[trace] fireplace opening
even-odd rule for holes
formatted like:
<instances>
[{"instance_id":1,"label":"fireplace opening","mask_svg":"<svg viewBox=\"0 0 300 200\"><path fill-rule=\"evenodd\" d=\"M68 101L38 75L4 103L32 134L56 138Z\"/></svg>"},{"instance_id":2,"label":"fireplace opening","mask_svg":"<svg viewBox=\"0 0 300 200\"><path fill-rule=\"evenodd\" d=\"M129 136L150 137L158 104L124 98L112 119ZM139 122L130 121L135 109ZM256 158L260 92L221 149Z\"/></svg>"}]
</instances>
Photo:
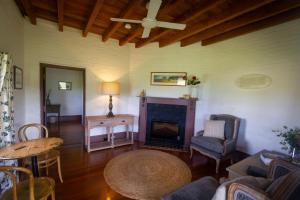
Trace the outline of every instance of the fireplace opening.
<instances>
[{"instance_id":1,"label":"fireplace opening","mask_svg":"<svg viewBox=\"0 0 300 200\"><path fill-rule=\"evenodd\" d=\"M161 104L157 104L147 103L147 110L146 139L145 144L147 145L172 148L177 148L181 149L184 145L185 133L186 113L187 111L186 106L178 105Z\"/></svg>"},{"instance_id":2,"label":"fireplace opening","mask_svg":"<svg viewBox=\"0 0 300 200\"><path fill-rule=\"evenodd\" d=\"M152 120L151 134L151 138L155 139L174 140L179 140L179 124L177 123L171 122L153 121Z\"/></svg>"}]
</instances>

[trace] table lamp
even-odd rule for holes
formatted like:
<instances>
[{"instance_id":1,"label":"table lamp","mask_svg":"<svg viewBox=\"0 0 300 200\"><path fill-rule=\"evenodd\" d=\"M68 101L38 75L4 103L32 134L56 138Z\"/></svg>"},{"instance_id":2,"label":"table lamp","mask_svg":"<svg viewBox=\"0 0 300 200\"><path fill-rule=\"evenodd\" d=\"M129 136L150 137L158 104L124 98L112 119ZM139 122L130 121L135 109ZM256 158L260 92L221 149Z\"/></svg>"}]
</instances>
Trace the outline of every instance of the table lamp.
<instances>
[{"instance_id":1,"label":"table lamp","mask_svg":"<svg viewBox=\"0 0 300 200\"><path fill-rule=\"evenodd\" d=\"M112 101L112 95L119 95L120 93L120 84L117 82L102 82L102 94L109 95L109 114L108 112L107 117L114 117L114 113L113 115L112 111L113 106Z\"/></svg>"}]
</instances>

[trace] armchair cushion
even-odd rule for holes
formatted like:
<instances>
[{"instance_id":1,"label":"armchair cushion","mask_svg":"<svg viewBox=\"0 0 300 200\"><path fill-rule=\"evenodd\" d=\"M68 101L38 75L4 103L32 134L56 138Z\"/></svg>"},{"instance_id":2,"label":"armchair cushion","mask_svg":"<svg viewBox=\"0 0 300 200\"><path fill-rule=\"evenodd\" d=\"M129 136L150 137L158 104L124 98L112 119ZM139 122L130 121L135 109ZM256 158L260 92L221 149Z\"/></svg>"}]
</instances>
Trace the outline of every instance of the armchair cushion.
<instances>
[{"instance_id":1,"label":"armchair cushion","mask_svg":"<svg viewBox=\"0 0 300 200\"><path fill-rule=\"evenodd\" d=\"M224 115L211 115L210 119L213 120L221 120L225 121L225 125L224 130L225 139L232 139L233 137L233 136L235 129L235 121L240 119L236 117L231 115L226 115L222 114Z\"/></svg>"},{"instance_id":2,"label":"armchair cushion","mask_svg":"<svg viewBox=\"0 0 300 200\"><path fill-rule=\"evenodd\" d=\"M224 140L224 131L225 121L217 120L207 120L206 122L205 120L204 130L204 134L203 136L207 137L211 137L218 138Z\"/></svg>"},{"instance_id":3,"label":"armchair cushion","mask_svg":"<svg viewBox=\"0 0 300 200\"><path fill-rule=\"evenodd\" d=\"M211 137L199 136L194 136L193 138L192 136L191 142L193 145L198 146L201 148L203 148L217 153L222 154L224 150L224 146L223 145L224 141L218 138Z\"/></svg>"},{"instance_id":4,"label":"armchair cushion","mask_svg":"<svg viewBox=\"0 0 300 200\"><path fill-rule=\"evenodd\" d=\"M210 177L204 177L187 185L177 190L162 197L161 200L197 200L201 199L202 200L211 200L218 186L218 183L214 178Z\"/></svg>"}]
</instances>

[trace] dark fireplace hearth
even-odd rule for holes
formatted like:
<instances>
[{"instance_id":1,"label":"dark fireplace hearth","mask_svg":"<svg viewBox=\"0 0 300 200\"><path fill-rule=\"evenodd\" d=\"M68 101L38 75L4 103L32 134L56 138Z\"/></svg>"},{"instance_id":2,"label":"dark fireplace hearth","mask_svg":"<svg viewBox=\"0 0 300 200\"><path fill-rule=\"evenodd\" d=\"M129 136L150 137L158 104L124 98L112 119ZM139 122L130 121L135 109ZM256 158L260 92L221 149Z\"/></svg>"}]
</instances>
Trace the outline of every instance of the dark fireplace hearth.
<instances>
[{"instance_id":1,"label":"dark fireplace hearth","mask_svg":"<svg viewBox=\"0 0 300 200\"><path fill-rule=\"evenodd\" d=\"M140 102L139 134L139 140L145 142L146 145L157 146L161 147L176 148L182 149L189 146L191 137L194 133L194 125L195 109L196 99L188 99L190 100L182 99L169 98L149 97L141 97Z\"/></svg>"}]
</instances>

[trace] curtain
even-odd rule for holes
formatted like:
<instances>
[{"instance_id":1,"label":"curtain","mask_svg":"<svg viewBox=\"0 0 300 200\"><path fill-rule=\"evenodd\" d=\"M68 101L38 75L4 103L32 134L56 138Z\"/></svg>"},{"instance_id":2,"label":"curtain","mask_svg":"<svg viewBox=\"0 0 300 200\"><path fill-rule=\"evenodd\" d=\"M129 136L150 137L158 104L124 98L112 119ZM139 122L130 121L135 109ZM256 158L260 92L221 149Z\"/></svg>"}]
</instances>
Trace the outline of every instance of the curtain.
<instances>
[{"instance_id":1,"label":"curtain","mask_svg":"<svg viewBox=\"0 0 300 200\"><path fill-rule=\"evenodd\" d=\"M0 149L8 145L15 143L14 119L13 100L13 72L12 61L10 57L7 53L0 53L0 92L1 90L0 97ZM2 173L0 175L0 193L7 188L11 186L11 182L9 178ZM15 165L17 164L16 160L0 160L0 165Z\"/></svg>"}]
</instances>

